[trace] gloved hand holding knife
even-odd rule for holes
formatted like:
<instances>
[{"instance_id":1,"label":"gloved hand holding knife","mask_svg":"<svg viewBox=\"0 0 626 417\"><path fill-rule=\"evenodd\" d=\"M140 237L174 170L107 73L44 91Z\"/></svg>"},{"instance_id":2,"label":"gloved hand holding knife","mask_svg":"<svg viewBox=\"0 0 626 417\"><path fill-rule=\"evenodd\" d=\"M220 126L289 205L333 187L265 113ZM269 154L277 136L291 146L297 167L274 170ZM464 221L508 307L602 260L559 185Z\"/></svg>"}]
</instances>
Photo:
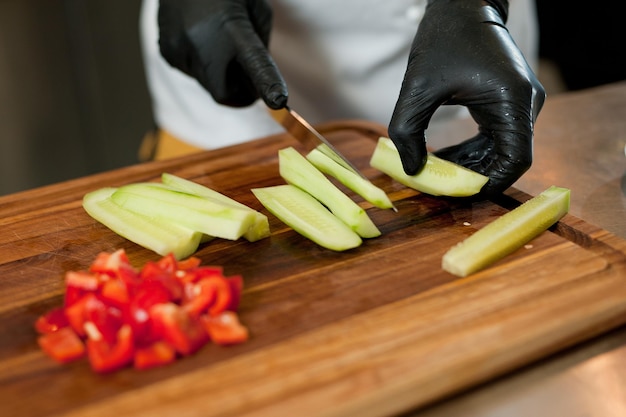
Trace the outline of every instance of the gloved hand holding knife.
<instances>
[{"instance_id":1,"label":"gloved hand holding knife","mask_svg":"<svg viewBox=\"0 0 626 417\"><path fill-rule=\"evenodd\" d=\"M534 122L545 98L545 92L505 28L508 6L507 0L430 0L415 37L400 95L389 128L389 135L399 149L405 172L412 174L419 172L426 159L425 131L434 112L440 105L455 104L466 106L479 127L479 134L463 143L437 151L438 155L487 175L491 179L482 191L484 197L500 192L514 183L532 164L532 139ZM266 0L161 0L159 12L160 47L163 57L173 66L198 80L218 103L237 107L250 105L259 97L273 110L287 106L287 86L267 48L271 30L272 12Z\"/></svg>"},{"instance_id":2,"label":"gloved hand holding knife","mask_svg":"<svg viewBox=\"0 0 626 417\"><path fill-rule=\"evenodd\" d=\"M161 0L158 15L160 35L159 42L161 53L168 63L196 79L210 92L217 103L237 107L250 105L260 96L271 109L282 109L287 103L287 86L267 48L272 24L272 10L265 0Z\"/></svg>"}]
</instances>

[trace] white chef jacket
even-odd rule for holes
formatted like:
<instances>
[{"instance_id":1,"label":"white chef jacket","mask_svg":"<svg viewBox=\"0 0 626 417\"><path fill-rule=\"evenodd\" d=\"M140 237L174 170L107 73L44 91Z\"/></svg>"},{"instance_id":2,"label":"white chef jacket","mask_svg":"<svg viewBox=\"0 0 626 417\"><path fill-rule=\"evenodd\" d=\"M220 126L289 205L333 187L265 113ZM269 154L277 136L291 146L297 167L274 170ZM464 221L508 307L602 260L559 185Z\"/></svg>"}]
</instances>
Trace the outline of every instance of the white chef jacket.
<instances>
[{"instance_id":1,"label":"white chef jacket","mask_svg":"<svg viewBox=\"0 0 626 417\"><path fill-rule=\"evenodd\" d=\"M290 106L314 123L339 119L364 119L388 125L397 100L408 60L411 44L426 6L427 0L269 0L275 14L270 40L270 51L288 86ZM147 81L153 104L153 112L157 125L189 144L206 149L213 149L262 137L284 131L269 114L262 99L245 108L233 108L216 103L205 89L193 78L170 66L160 55L158 44L158 0L143 0L140 29ZM537 28L534 0L511 0L507 28L532 67L537 63ZM459 108L444 106L436 112L433 122L458 115Z\"/></svg>"}]
</instances>

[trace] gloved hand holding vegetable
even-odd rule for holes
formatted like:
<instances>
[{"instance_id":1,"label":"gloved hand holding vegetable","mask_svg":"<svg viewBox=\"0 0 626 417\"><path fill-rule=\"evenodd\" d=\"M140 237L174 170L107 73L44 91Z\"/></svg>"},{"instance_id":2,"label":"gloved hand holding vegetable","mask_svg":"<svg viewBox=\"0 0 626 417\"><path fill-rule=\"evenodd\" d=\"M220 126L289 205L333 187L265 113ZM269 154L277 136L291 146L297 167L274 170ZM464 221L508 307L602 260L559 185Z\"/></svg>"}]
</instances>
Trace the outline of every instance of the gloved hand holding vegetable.
<instances>
[{"instance_id":1,"label":"gloved hand holding vegetable","mask_svg":"<svg viewBox=\"0 0 626 417\"><path fill-rule=\"evenodd\" d=\"M218 103L238 107L250 105L260 96L270 108L278 109L284 107L287 101L287 87L267 49L272 21L272 11L265 0L161 0L158 17L160 36L159 42L161 53L168 63L195 78L207 89Z\"/></svg>"},{"instance_id":2,"label":"gloved hand holding vegetable","mask_svg":"<svg viewBox=\"0 0 626 417\"><path fill-rule=\"evenodd\" d=\"M410 175L418 172L425 162L426 155L425 132L432 115L442 105L464 105L478 124L479 134L463 143L437 151L438 155L488 176L490 180L481 193L483 197L502 191L515 182L531 166L533 126L545 98L545 92L504 26L508 10L508 0L430 0L414 40L403 84L389 128L389 134L399 151L405 172ZM270 108L279 109L287 105L287 86L267 49L272 21L272 11L266 0L161 0L159 9L160 47L162 55L170 64L197 79L218 103L238 107L250 105L260 96Z\"/></svg>"},{"instance_id":3,"label":"gloved hand holding vegetable","mask_svg":"<svg viewBox=\"0 0 626 417\"><path fill-rule=\"evenodd\" d=\"M435 110L442 105L465 105L480 129L476 136L457 145L439 150L437 155L484 174L490 179L481 192L482 197L500 192L512 185L532 164L532 140L534 123L545 99L545 92L504 26L508 10L508 0L430 0L415 37L400 95L389 128L389 134L399 151L405 172L410 175L417 173L424 164L426 156L425 131Z\"/></svg>"}]
</instances>

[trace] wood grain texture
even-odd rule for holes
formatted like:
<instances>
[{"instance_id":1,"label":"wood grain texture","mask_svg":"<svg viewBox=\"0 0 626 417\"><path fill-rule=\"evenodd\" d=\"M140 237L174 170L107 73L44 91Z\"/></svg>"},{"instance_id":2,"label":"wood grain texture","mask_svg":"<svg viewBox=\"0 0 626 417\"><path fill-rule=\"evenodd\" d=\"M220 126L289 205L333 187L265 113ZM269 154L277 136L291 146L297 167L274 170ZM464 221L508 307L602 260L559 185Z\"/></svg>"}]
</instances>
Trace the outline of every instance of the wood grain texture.
<instances>
[{"instance_id":1,"label":"wood grain texture","mask_svg":"<svg viewBox=\"0 0 626 417\"><path fill-rule=\"evenodd\" d=\"M570 215L532 242L532 247L521 249L487 270L460 280L440 269L441 256L448 248L530 196L513 189L497 201L469 202L433 198L407 189L367 165L379 131L373 126L347 123L327 126L328 137L377 185L388 191L399 213L364 205L383 234L355 249L341 254L322 249L289 229L270 215L271 237L258 242L214 240L202 246L197 254L205 264L222 264L227 274L243 274L245 285L240 317L252 332L249 343L228 348L208 345L196 354L167 367L141 372L130 369L109 375L95 375L84 360L60 367L38 351L32 326L37 316L62 303L64 271L85 269L98 252L124 248L135 266L159 257L123 239L91 219L81 208L80 201L85 193L99 187L155 180L165 171L202 183L262 211L249 189L283 183L278 174L277 149L299 145L289 137L280 135L233 147L167 161L143 164L0 198L0 374L0 414L15 416L76 415L267 416L376 416L393 414L416 408L502 374L626 322L626 241Z\"/></svg>"}]
</instances>

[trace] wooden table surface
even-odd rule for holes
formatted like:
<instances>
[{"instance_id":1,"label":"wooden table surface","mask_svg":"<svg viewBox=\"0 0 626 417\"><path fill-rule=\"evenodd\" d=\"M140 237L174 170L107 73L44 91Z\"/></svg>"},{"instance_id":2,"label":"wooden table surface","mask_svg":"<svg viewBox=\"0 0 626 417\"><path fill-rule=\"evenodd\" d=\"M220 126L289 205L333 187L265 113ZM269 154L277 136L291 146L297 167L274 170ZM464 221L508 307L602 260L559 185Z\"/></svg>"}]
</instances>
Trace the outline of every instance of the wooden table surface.
<instances>
[{"instance_id":1,"label":"wooden table surface","mask_svg":"<svg viewBox=\"0 0 626 417\"><path fill-rule=\"evenodd\" d=\"M355 250L340 254L320 249L271 217L272 236L257 243L213 241L203 245L197 255L206 263L222 263L228 273L241 273L246 283L240 313L253 335L248 343L227 349L210 346L169 366L145 372L129 369L110 375L95 375L84 361L65 366L55 364L38 350L32 325L37 316L62 302L63 271L85 268L99 251L125 248L135 265L157 257L107 230L87 216L80 206L81 196L94 188L159 178L160 172L169 172L204 183L260 210L249 189L279 183L276 153L281 147L297 144L284 134L232 147L167 161L139 165L0 197L0 376L0 414L15 416L73 415L175 416L278 415L374 416L402 414L420 416L547 416L562 415L615 416L625 414L626 329L620 328L626 321L626 250L623 188L626 117L626 83L550 98L536 127L536 163L528 174L501 199L471 204L430 197L408 190L367 166L377 131L364 122L339 122L325 127L329 136L372 180L391 194L399 213L368 207L368 212L384 234ZM440 257L447 248L523 200L553 184L572 188L572 214L524 248L484 271L462 280L440 270ZM461 121L430 131L430 145L436 147L472 131L471 123Z\"/></svg>"}]
</instances>

